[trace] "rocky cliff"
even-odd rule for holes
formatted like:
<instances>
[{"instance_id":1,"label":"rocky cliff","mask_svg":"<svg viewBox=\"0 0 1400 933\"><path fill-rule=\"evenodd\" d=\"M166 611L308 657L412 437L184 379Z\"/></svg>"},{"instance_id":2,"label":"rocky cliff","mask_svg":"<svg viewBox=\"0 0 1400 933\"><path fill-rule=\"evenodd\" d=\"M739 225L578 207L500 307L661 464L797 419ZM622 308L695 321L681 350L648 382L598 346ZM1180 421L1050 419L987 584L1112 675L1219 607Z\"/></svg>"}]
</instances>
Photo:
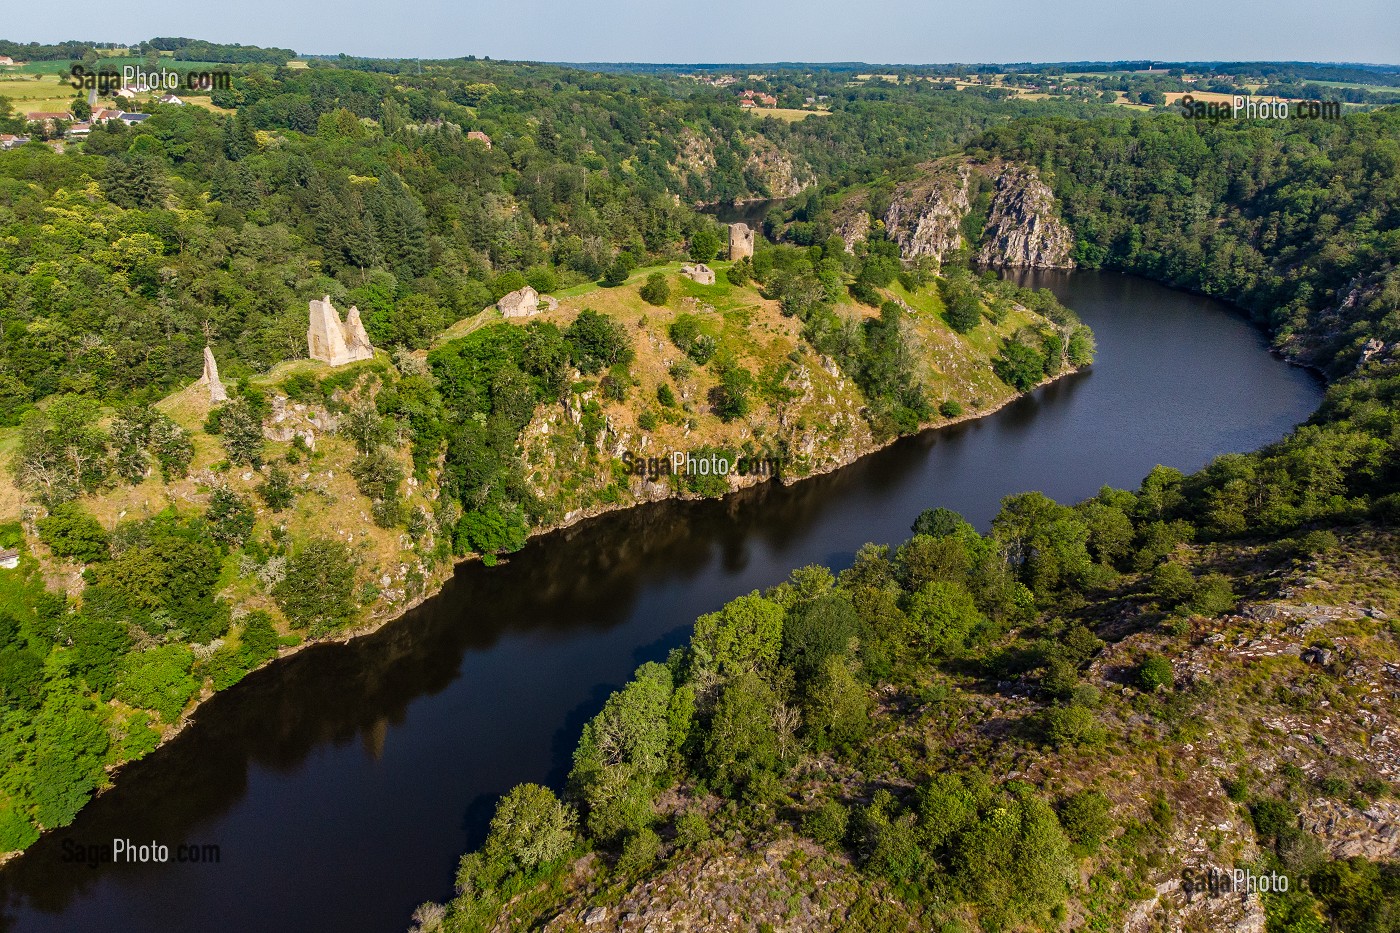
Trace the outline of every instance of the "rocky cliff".
<instances>
[{"instance_id":1,"label":"rocky cliff","mask_svg":"<svg viewBox=\"0 0 1400 933\"><path fill-rule=\"evenodd\" d=\"M1074 235L1056 214L1054 194L1031 168L1008 166L994 176L994 189L977 256L977 263L990 266L1020 268L1071 268L1074 264L1071 254L1074 246Z\"/></svg>"},{"instance_id":2,"label":"rocky cliff","mask_svg":"<svg viewBox=\"0 0 1400 933\"><path fill-rule=\"evenodd\" d=\"M1000 162L977 163L961 156L919 166L916 176L897 186L883 220L889 234L899 245L903 259L910 260L926 256L942 261L961 248L970 247L977 263L990 266L1021 268L1072 268L1073 234L1058 216L1053 193L1032 168ZM863 226L847 201L836 209L838 233L851 244L863 238L870 225L868 215ZM966 242L968 218L986 211L976 243Z\"/></svg>"}]
</instances>

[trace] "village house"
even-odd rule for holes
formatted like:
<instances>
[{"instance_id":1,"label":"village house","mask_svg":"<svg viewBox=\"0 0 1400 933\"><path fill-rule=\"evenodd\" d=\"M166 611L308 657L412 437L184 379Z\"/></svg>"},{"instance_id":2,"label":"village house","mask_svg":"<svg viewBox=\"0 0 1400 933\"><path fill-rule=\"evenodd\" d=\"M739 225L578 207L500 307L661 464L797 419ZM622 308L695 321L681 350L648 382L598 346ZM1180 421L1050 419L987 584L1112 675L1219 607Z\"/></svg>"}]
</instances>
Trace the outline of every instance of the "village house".
<instances>
[{"instance_id":1,"label":"village house","mask_svg":"<svg viewBox=\"0 0 1400 933\"><path fill-rule=\"evenodd\" d=\"M177 96L171 93L167 93L158 98L159 103L179 106L183 106L184 102Z\"/></svg>"},{"instance_id":2,"label":"village house","mask_svg":"<svg viewBox=\"0 0 1400 933\"><path fill-rule=\"evenodd\" d=\"M12 149L25 144L30 141L29 137L11 134L0 134L0 151Z\"/></svg>"},{"instance_id":3,"label":"village house","mask_svg":"<svg viewBox=\"0 0 1400 933\"><path fill-rule=\"evenodd\" d=\"M123 112L119 114L118 119L129 126L137 125L149 119L150 115L143 113L133 113Z\"/></svg>"},{"instance_id":4,"label":"village house","mask_svg":"<svg viewBox=\"0 0 1400 933\"><path fill-rule=\"evenodd\" d=\"M12 549L0 550L0 569L5 569L12 570L18 568L20 554L18 550Z\"/></svg>"},{"instance_id":5,"label":"village house","mask_svg":"<svg viewBox=\"0 0 1400 933\"><path fill-rule=\"evenodd\" d=\"M28 113L24 116L28 122L45 124L48 129L52 130L59 124L73 120L71 114L64 112L47 112L37 111Z\"/></svg>"},{"instance_id":6,"label":"village house","mask_svg":"<svg viewBox=\"0 0 1400 933\"><path fill-rule=\"evenodd\" d=\"M121 119L122 111L110 108L101 108L93 111L90 120L90 124L101 124L111 120Z\"/></svg>"},{"instance_id":7,"label":"village house","mask_svg":"<svg viewBox=\"0 0 1400 933\"><path fill-rule=\"evenodd\" d=\"M482 142L488 150L492 148L492 142L488 134L478 130L473 130L466 133L466 138L470 140L476 140Z\"/></svg>"},{"instance_id":8,"label":"village house","mask_svg":"<svg viewBox=\"0 0 1400 933\"><path fill-rule=\"evenodd\" d=\"M0 55L0 66L12 66L16 64L10 56L6 56Z\"/></svg>"},{"instance_id":9,"label":"village house","mask_svg":"<svg viewBox=\"0 0 1400 933\"><path fill-rule=\"evenodd\" d=\"M71 138L76 138L80 139L88 136L91 128L90 124L86 122L75 122L69 126L67 135Z\"/></svg>"}]
</instances>

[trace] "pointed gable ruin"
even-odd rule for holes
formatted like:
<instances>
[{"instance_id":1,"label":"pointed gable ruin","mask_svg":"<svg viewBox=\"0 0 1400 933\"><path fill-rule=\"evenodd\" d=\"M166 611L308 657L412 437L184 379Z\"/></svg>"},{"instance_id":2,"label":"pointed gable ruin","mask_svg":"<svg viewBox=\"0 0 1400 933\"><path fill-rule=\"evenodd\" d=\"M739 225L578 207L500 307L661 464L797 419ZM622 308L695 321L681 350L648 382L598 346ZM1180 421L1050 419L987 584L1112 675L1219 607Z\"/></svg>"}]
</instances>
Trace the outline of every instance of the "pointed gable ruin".
<instances>
[{"instance_id":1,"label":"pointed gable ruin","mask_svg":"<svg viewBox=\"0 0 1400 933\"><path fill-rule=\"evenodd\" d=\"M361 322L358 309L352 306L343 323L327 295L321 299L309 301L309 325L307 335L309 357L336 366L373 358L373 348Z\"/></svg>"}]
</instances>

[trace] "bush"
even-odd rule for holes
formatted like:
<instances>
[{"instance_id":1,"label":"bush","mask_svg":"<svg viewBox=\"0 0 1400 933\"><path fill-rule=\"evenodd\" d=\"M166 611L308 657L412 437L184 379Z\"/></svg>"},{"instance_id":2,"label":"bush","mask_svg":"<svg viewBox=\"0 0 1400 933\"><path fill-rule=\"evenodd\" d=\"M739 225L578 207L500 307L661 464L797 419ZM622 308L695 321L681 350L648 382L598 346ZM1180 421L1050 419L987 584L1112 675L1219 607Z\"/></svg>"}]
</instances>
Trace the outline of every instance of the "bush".
<instances>
[{"instance_id":1,"label":"bush","mask_svg":"<svg viewBox=\"0 0 1400 933\"><path fill-rule=\"evenodd\" d=\"M849 809L838 801L828 800L823 801L818 808L805 814L802 820L802 832L815 841L829 848L838 849L844 842L849 824Z\"/></svg>"},{"instance_id":2,"label":"bush","mask_svg":"<svg viewBox=\"0 0 1400 933\"><path fill-rule=\"evenodd\" d=\"M1171 662L1163 656L1153 654L1143 659L1138 666L1135 675L1135 679L1139 687L1146 691L1152 692L1161 687L1170 688L1174 682L1174 675Z\"/></svg>"},{"instance_id":3,"label":"bush","mask_svg":"<svg viewBox=\"0 0 1400 933\"><path fill-rule=\"evenodd\" d=\"M133 706L155 710L166 723L174 723L185 706L199 689L199 684L190 674L193 663L193 654L182 645L167 645L129 655L123 660L116 688L117 698Z\"/></svg>"},{"instance_id":4,"label":"bush","mask_svg":"<svg viewBox=\"0 0 1400 933\"><path fill-rule=\"evenodd\" d=\"M1058 810L1059 820L1072 844L1074 854L1082 857L1092 854L1110 835L1112 828L1110 813L1110 802L1106 796L1096 791L1082 791L1061 800Z\"/></svg>"},{"instance_id":5,"label":"bush","mask_svg":"<svg viewBox=\"0 0 1400 933\"><path fill-rule=\"evenodd\" d=\"M59 557L72 559L82 563L89 563L107 559L110 555L109 536L97 520L73 503L65 503L54 507L48 516L38 521L39 538Z\"/></svg>"},{"instance_id":6,"label":"bush","mask_svg":"<svg viewBox=\"0 0 1400 933\"><path fill-rule=\"evenodd\" d=\"M270 509L276 512L283 511L294 502L296 495L296 487L290 473L279 464L272 464L265 478L256 489L258 495Z\"/></svg>"},{"instance_id":7,"label":"bush","mask_svg":"<svg viewBox=\"0 0 1400 933\"><path fill-rule=\"evenodd\" d=\"M674 392L669 385L662 383L657 388L656 395L659 403L665 407L669 408L676 407L677 401Z\"/></svg>"},{"instance_id":8,"label":"bush","mask_svg":"<svg viewBox=\"0 0 1400 933\"><path fill-rule=\"evenodd\" d=\"M697 810L691 809L677 817L675 823L675 843L678 847L687 848L693 847L713 837L709 822L705 816Z\"/></svg>"},{"instance_id":9,"label":"bush","mask_svg":"<svg viewBox=\"0 0 1400 933\"><path fill-rule=\"evenodd\" d=\"M653 864L660 855L661 841L658 835L651 828L643 828L626 839L616 867L624 874L634 874L642 872Z\"/></svg>"},{"instance_id":10,"label":"bush","mask_svg":"<svg viewBox=\"0 0 1400 933\"><path fill-rule=\"evenodd\" d=\"M1234 609L1238 598L1232 590L1229 579L1220 574L1208 574L1200 579L1192 593L1189 606L1192 612L1204 616L1217 616Z\"/></svg>"},{"instance_id":11,"label":"bush","mask_svg":"<svg viewBox=\"0 0 1400 933\"><path fill-rule=\"evenodd\" d=\"M640 288L640 297L649 304L657 306L665 305L670 298L670 289L665 276L659 272L654 272L649 275L646 281Z\"/></svg>"},{"instance_id":12,"label":"bush","mask_svg":"<svg viewBox=\"0 0 1400 933\"><path fill-rule=\"evenodd\" d=\"M1057 748L1080 746L1098 746L1106 739L1104 730L1090 709L1080 704L1051 707L1040 715L1040 730L1045 739Z\"/></svg>"},{"instance_id":13,"label":"bush","mask_svg":"<svg viewBox=\"0 0 1400 933\"><path fill-rule=\"evenodd\" d=\"M939 410L940 414L946 418L955 418L959 417L963 414L964 410L960 403L952 399L948 399L941 403Z\"/></svg>"}]
</instances>

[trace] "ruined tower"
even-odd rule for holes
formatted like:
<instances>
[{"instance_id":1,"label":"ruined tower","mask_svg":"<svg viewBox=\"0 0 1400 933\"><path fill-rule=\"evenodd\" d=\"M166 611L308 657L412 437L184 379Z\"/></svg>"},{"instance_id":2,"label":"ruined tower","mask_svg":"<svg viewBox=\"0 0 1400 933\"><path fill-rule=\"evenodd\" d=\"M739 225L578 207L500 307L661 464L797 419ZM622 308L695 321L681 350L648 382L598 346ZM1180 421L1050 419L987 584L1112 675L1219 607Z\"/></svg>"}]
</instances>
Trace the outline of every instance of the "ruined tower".
<instances>
[{"instance_id":1,"label":"ruined tower","mask_svg":"<svg viewBox=\"0 0 1400 933\"><path fill-rule=\"evenodd\" d=\"M373 349L361 322L358 309L352 306L344 323L327 295L320 300L310 300L309 305L309 325L307 335L309 357L336 366L373 358Z\"/></svg>"},{"instance_id":2,"label":"ruined tower","mask_svg":"<svg viewBox=\"0 0 1400 933\"><path fill-rule=\"evenodd\" d=\"M754 251L754 238L755 232L745 223L740 222L729 225L729 259L734 261L752 256Z\"/></svg>"}]
</instances>

